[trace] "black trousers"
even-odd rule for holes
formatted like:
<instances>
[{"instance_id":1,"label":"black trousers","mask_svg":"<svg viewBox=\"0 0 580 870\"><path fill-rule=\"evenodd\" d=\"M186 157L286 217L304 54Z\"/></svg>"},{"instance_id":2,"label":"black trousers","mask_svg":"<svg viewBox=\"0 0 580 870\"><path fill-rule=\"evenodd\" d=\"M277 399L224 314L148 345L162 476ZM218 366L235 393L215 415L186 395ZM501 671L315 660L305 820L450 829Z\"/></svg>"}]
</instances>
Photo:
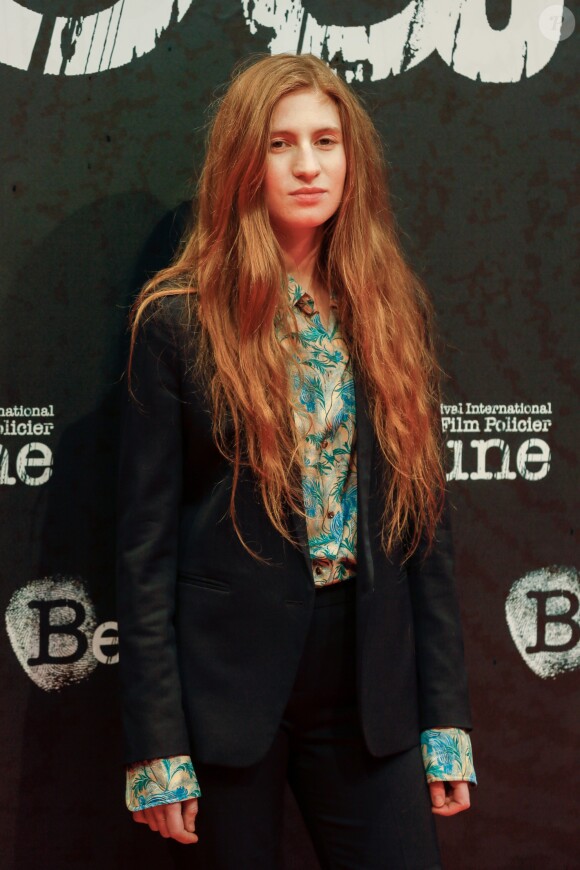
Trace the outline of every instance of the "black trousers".
<instances>
[{"instance_id":1,"label":"black trousers","mask_svg":"<svg viewBox=\"0 0 580 870\"><path fill-rule=\"evenodd\" d=\"M419 745L407 751L381 759L372 757L366 748L358 720L356 704L354 647L355 581L350 580L317 589L314 614L293 690L276 737L264 759L248 768L234 768L194 763L202 792L196 826L199 842L189 845L172 844L178 866L195 870L278 870L281 866L281 846L285 782L289 782L310 833L322 870L434 870L441 867L434 823Z\"/></svg>"}]
</instances>

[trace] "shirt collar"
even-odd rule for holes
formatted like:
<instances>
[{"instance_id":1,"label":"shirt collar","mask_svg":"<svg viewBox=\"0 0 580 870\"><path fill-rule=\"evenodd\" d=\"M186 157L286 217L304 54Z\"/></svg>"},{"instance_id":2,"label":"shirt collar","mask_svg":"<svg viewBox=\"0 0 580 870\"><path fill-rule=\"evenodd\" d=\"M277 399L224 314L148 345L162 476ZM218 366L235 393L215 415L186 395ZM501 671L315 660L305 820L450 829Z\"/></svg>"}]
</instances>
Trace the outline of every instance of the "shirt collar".
<instances>
[{"instance_id":1,"label":"shirt collar","mask_svg":"<svg viewBox=\"0 0 580 870\"><path fill-rule=\"evenodd\" d=\"M295 306L305 294L310 298L312 298L309 293L302 288L293 277L289 275L288 278L288 297L291 306ZM336 295L332 287L330 290L330 306L336 309L337 305Z\"/></svg>"},{"instance_id":2,"label":"shirt collar","mask_svg":"<svg viewBox=\"0 0 580 870\"><path fill-rule=\"evenodd\" d=\"M296 305L305 292L302 288L293 277L289 275L288 278L288 296L291 307L292 306Z\"/></svg>"}]
</instances>

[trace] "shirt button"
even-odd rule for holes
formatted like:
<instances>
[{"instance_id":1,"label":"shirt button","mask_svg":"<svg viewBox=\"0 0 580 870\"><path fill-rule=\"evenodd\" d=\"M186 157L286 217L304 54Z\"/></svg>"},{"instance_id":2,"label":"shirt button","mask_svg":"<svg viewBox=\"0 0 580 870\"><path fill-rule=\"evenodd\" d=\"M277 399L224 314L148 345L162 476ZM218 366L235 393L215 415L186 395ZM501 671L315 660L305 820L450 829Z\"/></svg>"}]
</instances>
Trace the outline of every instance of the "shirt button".
<instances>
[{"instance_id":1,"label":"shirt button","mask_svg":"<svg viewBox=\"0 0 580 870\"><path fill-rule=\"evenodd\" d=\"M335 512L331 511L330 510L327 514L328 518L333 518L335 516Z\"/></svg>"},{"instance_id":2,"label":"shirt button","mask_svg":"<svg viewBox=\"0 0 580 870\"><path fill-rule=\"evenodd\" d=\"M321 440L321 446L322 448L326 448L328 446L328 442L327 440L323 440L322 442Z\"/></svg>"},{"instance_id":3,"label":"shirt button","mask_svg":"<svg viewBox=\"0 0 580 870\"><path fill-rule=\"evenodd\" d=\"M316 566L315 569L315 573L318 575L322 574L322 569L320 566Z\"/></svg>"}]
</instances>

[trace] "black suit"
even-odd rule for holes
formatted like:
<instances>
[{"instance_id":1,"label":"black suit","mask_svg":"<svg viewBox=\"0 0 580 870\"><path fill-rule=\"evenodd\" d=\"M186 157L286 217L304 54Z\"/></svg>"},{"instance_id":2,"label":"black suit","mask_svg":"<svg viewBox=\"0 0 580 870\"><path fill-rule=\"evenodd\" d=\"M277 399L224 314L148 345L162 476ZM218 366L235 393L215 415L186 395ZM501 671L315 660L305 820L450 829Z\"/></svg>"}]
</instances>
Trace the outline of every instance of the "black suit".
<instances>
[{"instance_id":1,"label":"black suit","mask_svg":"<svg viewBox=\"0 0 580 870\"><path fill-rule=\"evenodd\" d=\"M188 378L180 328L182 303L173 297L141 328L133 360L134 389L141 406L126 398L120 466L118 572L121 668L127 761L190 753L194 761L237 767L249 766L263 757L272 742L292 688L312 614L315 592L304 524L296 514L291 519L302 548L293 547L273 528L256 492L252 475L244 468L238 487L237 512L244 539L270 563L256 562L240 544L227 513L233 473L212 442L210 410L201 393ZM398 551L388 560L378 545L381 508L379 457L360 382L355 373L358 476L358 563L356 585L356 671L360 718L368 751L380 757L417 745L420 729L448 725L471 728L458 608L452 572L452 552L447 512L434 549L423 559L423 547L402 567Z\"/></svg>"}]
</instances>

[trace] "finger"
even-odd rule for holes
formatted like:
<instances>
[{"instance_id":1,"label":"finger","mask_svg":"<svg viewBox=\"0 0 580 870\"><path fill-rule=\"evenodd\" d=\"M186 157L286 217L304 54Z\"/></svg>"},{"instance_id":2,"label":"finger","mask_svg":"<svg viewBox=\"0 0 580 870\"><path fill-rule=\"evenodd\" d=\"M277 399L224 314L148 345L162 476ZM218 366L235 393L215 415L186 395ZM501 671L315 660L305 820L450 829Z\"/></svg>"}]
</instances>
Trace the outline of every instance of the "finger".
<instances>
[{"instance_id":1,"label":"finger","mask_svg":"<svg viewBox=\"0 0 580 870\"><path fill-rule=\"evenodd\" d=\"M469 785L465 782L453 782L448 783L449 789L449 793L447 797L446 804L448 807L448 815L454 815L468 809L470 805Z\"/></svg>"},{"instance_id":2,"label":"finger","mask_svg":"<svg viewBox=\"0 0 580 870\"><path fill-rule=\"evenodd\" d=\"M141 824L147 824L147 821L145 817L145 812L141 810L142 811L136 811L132 813L134 821Z\"/></svg>"},{"instance_id":3,"label":"finger","mask_svg":"<svg viewBox=\"0 0 580 870\"><path fill-rule=\"evenodd\" d=\"M444 807L446 795L445 790L445 785L443 781L429 782L429 787L432 806L434 808Z\"/></svg>"},{"instance_id":4,"label":"finger","mask_svg":"<svg viewBox=\"0 0 580 870\"><path fill-rule=\"evenodd\" d=\"M159 829L157 819L153 808L148 808L143 811L146 822L149 826L152 831L158 831Z\"/></svg>"},{"instance_id":5,"label":"finger","mask_svg":"<svg viewBox=\"0 0 580 870\"><path fill-rule=\"evenodd\" d=\"M453 797L455 801L466 809L470 807L470 792L469 783L463 781L453 782Z\"/></svg>"},{"instance_id":6,"label":"finger","mask_svg":"<svg viewBox=\"0 0 580 870\"><path fill-rule=\"evenodd\" d=\"M151 812L154 814L156 823L158 827L157 828L161 836L168 839L170 835L168 828L166 818L166 807L163 805L152 808Z\"/></svg>"},{"instance_id":7,"label":"finger","mask_svg":"<svg viewBox=\"0 0 580 870\"><path fill-rule=\"evenodd\" d=\"M196 817L198 810L198 798L193 798L182 802L182 812L184 828L190 832L195 832L195 827Z\"/></svg>"},{"instance_id":8,"label":"finger","mask_svg":"<svg viewBox=\"0 0 580 870\"><path fill-rule=\"evenodd\" d=\"M177 841L185 844L197 842L198 838L196 834L185 829L181 805L177 802L166 806L165 818L169 835L171 837Z\"/></svg>"},{"instance_id":9,"label":"finger","mask_svg":"<svg viewBox=\"0 0 580 870\"><path fill-rule=\"evenodd\" d=\"M447 784L449 791L445 798L444 806L438 807L432 807L433 813L444 816L452 816L470 808L470 802L469 785L465 782L451 782Z\"/></svg>"}]
</instances>

